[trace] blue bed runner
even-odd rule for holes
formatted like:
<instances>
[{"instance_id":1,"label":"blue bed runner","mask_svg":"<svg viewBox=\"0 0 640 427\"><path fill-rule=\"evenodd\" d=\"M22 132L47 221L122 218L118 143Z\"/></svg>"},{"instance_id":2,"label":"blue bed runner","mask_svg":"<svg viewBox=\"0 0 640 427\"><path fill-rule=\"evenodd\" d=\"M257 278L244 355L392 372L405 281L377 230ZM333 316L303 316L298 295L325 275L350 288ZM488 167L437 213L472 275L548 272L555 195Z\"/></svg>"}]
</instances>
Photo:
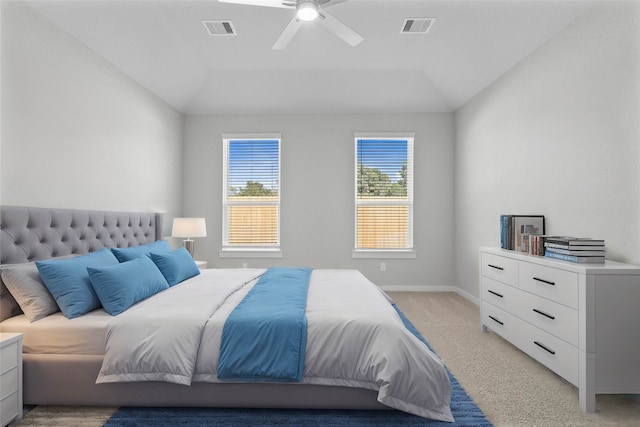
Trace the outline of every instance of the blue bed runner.
<instances>
[{"instance_id":1,"label":"blue bed runner","mask_svg":"<svg viewBox=\"0 0 640 427\"><path fill-rule=\"evenodd\" d=\"M303 373L307 334L307 320L305 312L311 268L285 268L279 267L268 269L246 296L230 314L223 327L218 369L218 378L227 381L275 382L300 382Z\"/></svg>"}]
</instances>

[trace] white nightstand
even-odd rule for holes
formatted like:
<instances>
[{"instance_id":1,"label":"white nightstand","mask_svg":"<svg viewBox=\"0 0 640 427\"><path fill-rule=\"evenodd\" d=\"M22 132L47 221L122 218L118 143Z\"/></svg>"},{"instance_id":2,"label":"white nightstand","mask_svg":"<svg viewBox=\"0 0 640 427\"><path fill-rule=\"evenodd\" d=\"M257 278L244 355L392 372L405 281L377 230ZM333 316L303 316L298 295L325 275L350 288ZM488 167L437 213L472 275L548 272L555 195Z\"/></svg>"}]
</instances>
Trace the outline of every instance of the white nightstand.
<instances>
[{"instance_id":1,"label":"white nightstand","mask_svg":"<svg viewBox=\"0 0 640 427\"><path fill-rule=\"evenodd\" d=\"M14 420L22 417L23 402L22 397L22 333L0 333L0 426L4 426Z\"/></svg>"},{"instance_id":2,"label":"white nightstand","mask_svg":"<svg viewBox=\"0 0 640 427\"><path fill-rule=\"evenodd\" d=\"M195 262L199 269L206 269L207 267L207 261L200 261L196 260Z\"/></svg>"}]
</instances>

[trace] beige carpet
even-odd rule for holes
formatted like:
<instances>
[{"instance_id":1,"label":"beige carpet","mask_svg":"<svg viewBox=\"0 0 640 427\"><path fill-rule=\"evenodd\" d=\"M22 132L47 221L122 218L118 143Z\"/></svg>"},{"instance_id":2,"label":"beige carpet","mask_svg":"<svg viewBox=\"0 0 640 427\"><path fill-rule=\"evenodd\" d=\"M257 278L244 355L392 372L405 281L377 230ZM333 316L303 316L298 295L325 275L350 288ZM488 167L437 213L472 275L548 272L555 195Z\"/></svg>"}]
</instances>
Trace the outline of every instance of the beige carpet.
<instances>
[{"instance_id":1,"label":"beige carpet","mask_svg":"<svg viewBox=\"0 0 640 427\"><path fill-rule=\"evenodd\" d=\"M578 393L576 388L515 348L493 333L484 334L480 332L478 307L454 293L422 293L392 292L392 296L400 308L421 332L474 400L495 426L522 427L545 426L640 426L640 402L628 396L618 395L598 395L596 404L597 410L594 414L585 414L578 408ZM58 426L101 427L116 408L38 407L29 412L22 420L12 423L10 427L27 426Z\"/></svg>"}]
</instances>

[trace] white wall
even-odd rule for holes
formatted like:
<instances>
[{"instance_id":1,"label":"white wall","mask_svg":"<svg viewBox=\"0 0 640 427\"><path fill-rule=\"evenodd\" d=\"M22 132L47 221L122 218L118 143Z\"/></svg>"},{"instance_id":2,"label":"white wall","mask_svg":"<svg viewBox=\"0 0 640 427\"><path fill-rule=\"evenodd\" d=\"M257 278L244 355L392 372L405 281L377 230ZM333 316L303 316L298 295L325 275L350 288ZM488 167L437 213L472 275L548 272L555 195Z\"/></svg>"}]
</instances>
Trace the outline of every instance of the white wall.
<instances>
[{"instance_id":1,"label":"white wall","mask_svg":"<svg viewBox=\"0 0 640 427\"><path fill-rule=\"evenodd\" d=\"M592 10L555 37L456 113L455 185L456 239L456 282L462 290L478 296L478 246L499 246L498 222L500 213L545 214L547 234L579 235L605 239L609 259L640 264L640 10L638 2L612 2Z\"/></svg>"},{"instance_id":2,"label":"white wall","mask_svg":"<svg viewBox=\"0 0 640 427\"><path fill-rule=\"evenodd\" d=\"M181 214L181 173L183 116L153 95L73 38L59 29L21 2L2 2L2 127L0 143L0 204L69 208L167 212L169 217Z\"/></svg>"},{"instance_id":3,"label":"white wall","mask_svg":"<svg viewBox=\"0 0 640 427\"><path fill-rule=\"evenodd\" d=\"M356 115L293 115L187 116L185 127L185 180L184 215L206 217L209 237L196 241L196 257L208 260L211 267L239 267L247 260L252 267L275 265L308 265L318 268L357 268L379 285L391 287L453 286L453 114ZM415 247L418 259L404 260L372 260L352 259L354 232L354 132L410 131L416 133L414 152L415 158ZM282 259L255 260L218 258L221 245L222 157L222 133L255 133L277 132L282 134L281 159L282 206L281 219L281 244L284 255ZM387 272L379 272L379 261L387 262Z\"/></svg>"}]
</instances>

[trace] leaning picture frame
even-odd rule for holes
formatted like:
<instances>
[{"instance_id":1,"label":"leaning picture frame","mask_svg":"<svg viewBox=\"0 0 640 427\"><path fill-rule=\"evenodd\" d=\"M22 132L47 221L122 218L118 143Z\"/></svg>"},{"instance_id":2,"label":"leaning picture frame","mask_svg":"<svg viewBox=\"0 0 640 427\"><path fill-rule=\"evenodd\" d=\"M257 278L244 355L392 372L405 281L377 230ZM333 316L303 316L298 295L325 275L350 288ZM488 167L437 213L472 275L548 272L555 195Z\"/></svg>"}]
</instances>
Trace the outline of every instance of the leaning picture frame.
<instances>
[{"instance_id":1,"label":"leaning picture frame","mask_svg":"<svg viewBox=\"0 0 640 427\"><path fill-rule=\"evenodd\" d=\"M512 218L513 242L513 249L517 251L529 252L529 245L523 245L524 237L530 235L545 235L545 222L544 215L513 215Z\"/></svg>"}]
</instances>

